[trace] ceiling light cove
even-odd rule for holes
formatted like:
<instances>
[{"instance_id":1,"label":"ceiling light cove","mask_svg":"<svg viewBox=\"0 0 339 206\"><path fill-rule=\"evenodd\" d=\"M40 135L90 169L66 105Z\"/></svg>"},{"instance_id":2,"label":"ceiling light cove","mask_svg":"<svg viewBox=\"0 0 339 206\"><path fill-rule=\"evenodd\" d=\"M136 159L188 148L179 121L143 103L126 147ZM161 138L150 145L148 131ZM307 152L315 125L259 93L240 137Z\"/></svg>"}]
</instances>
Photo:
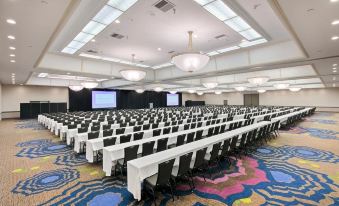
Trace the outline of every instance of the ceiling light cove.
<instances>
[{"instance_id":1,"label":"ceiling light cove","mask_svg":"<svg viewBox=\"0 0 339 206\"><path fill-rule=\"evenodd\" d=\"M205 82L207 83L203 83L203 86L209 89L210 89L214 88L218 86L218 83L216 82Z\"/></svg>"},{"instance_id":2,"label":"ceiling light cove","mask_svg":"<svg viewBox=\"0 0 339 206\"><path fill-rule=\"evenodd\" d=\"M5 21L9 24L16 24L16 21L13 19L8 19Z\"/></svg>"},{"instance_id":3,"label":"ceiling light cove","mask_svg":"<svg viewBox=\"0 0 339 206\"><path fill-rule=\"evenodd\" d=\"M235 87L235 90L240 91L245 91L246 89L246 87L240 86L239 87Z\"/></svg>"},{"instance_id":4,"label":"ceiling light cove","mask_svg":"<svg viewBox=\"0 0 339 206\"><path fill-rule=\"evenodd\" d=\"M262 85L268 81L269 79L269 77L264 76L262 77L256 77L250 78L248 79L249 83L250 83L257 86Z\"/></svg>"},{"instance_id":5,"label":"ceiling light cove","mask_svg":"<svg viewBox=\"0 0 339 206\"><path fill-rule=\"evenodd\" d=\"M69 54L73 54L76 52L92 39L93 37L97 35L102 31L109 25L116 20L129 8L138 1L136 0L109 0L107 4L98 12L74 39L64 48L61 52Z\"/></svg>"},{"instance_id":6,"label":"ceiling light cove","mask_svg":"<svg viewBox=\"0 0 339 206\"><path fill-rule=\"evenodd\" d=\"M279 84L274 84L274 87L277 89L287 89L289 86L290 85L286 83L283 83Z\"/></svg>"}]
</instances>

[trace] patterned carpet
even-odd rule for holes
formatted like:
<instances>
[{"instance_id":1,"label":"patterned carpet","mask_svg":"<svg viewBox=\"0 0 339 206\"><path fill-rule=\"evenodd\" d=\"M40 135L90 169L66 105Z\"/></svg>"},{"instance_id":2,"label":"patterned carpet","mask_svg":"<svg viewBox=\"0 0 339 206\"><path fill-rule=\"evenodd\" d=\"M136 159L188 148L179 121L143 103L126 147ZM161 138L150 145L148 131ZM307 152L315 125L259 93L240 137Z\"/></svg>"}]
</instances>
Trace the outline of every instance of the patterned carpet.
<instances>
[{"instance_id":1,"label":"patterned carpet","mask_svg":"<svg viewBox=\"0 0 339 206\"><path fill-rule=\"evenodd\" d=\"M216 206L221 205L323 205L339 205L339 114L333 113L317 113L289 131L281 131L279 137L247 157L237 160L232 157L230 167L224 162L222 173L215 167L211 167L211 177L207 175L206 182L199 175L194 178L196 188L192 193L187 185L183 184L177 186L176 193L179 197L174 203L166 193L158 194L158 205L191 205L195 206L210 205ZM36 120L19 121L15 120L0 121L0 149L1 153L0 176L0 205L89 205L93 206L120 205L151 205L151 201L136 203L119 178L104 177L100 164L87 164L84 155L76 155L56 137L39 125Z\"/></svg>"}]
</instances>

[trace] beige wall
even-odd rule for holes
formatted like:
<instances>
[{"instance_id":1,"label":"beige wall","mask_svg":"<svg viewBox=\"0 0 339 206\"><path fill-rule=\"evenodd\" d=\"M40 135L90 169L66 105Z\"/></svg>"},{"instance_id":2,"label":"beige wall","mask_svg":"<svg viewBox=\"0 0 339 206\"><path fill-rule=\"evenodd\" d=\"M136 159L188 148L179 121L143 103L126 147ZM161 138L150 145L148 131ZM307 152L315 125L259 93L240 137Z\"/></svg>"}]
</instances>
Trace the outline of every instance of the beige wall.
<instances>
[{"instance_id":1,"label":"beige wall","mask_svg":"<svg viewBox=\"0 0 339 206\"><path fill-rule=\"evenodd\" d=\"M0 122L2 119L2 86L0 82Z\"/></svg>"},{"instance_id":2,"label":"beige wall","mask_svg":"<svg viewBox=\"0 0 339 206\"><path fill-rule=\"evenodd\" d=\"M285 106L314 106L319 107L319 111L339 111L339 88L322 88L320 89L305 89L298 92L291 92L288 90L273 91L269 91L265 93L259 95L259 104L262 105ZM228 105L243 105L243 93L237 92L231 93L224 93L220 95L210 94L205 94L200 96L193 94L183 94L183 105L184 103L184 99L198 100L205 101L206 104L211 104L222 105L224 100L228 100Z\"/></svg>"},{"instance_id":3,"label":"beige wall","mask_svg":"<svg viewBox=\"0 0 339 206\"><path fill-rule=\"evenodd\" d=\"M30 101L40 101L61 102L67 102L67 108L68 106L68 87L60 87L38 86L30 86L8 85L2 85L1 105L2 111L2 118L14 118L19 117L20 103L26 103Z\"/></svg>"}]
</instances>

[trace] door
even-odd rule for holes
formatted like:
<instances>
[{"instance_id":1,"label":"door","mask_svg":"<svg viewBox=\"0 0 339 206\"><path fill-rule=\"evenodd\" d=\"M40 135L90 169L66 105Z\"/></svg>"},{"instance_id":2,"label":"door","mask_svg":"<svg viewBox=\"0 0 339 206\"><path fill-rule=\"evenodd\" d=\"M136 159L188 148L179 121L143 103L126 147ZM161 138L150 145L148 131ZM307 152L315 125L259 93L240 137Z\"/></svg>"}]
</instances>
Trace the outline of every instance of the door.
<instances>
[{"instance_id":1,"label":"door","mask_svg":"<svg viewBox=\"0 0 339 206\"><path fill-rule=\"evenodd\" d=\"M224 105L228 105L228 100L224 100Z\"/></svg>"},{"instance_id":2,"label":"door","mask_svg":"<svg viewBox=\"0 0 339 206\"><path fill-rule=\"evenodd\" d=\"M244 105L247 106L259 106L259 94L244 94Z\"/></svg>"}]
</instances>

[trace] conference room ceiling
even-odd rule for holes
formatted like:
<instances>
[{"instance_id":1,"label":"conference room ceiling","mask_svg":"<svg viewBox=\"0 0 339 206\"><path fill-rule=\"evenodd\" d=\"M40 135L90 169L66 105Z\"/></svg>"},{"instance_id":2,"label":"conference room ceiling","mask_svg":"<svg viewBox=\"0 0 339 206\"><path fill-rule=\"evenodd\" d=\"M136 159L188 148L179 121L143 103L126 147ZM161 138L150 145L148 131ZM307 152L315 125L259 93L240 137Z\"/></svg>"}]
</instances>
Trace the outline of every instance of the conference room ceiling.
<instances>
[{"instance_id":1,"label":"conference room ceiling","mask_svg":"<svg viewBox=\"0 0 339 206\"><path fill-rule=\"evenodd\" d=\"M337 18L339 3L332 3L328 0L321 1L313 0L233 0L222 0L249 22L250 26L259 32L269 42L212 56L208 65L200 72L186 73L171 65L161 68L153 69L156 65L169 63L172 55L186 50L188 38L187 31L192 29L196 35L193 39L194 48L205 53L241 43L244 38L192 0L169 0L176 6L165 13L154 7L158 0L140 0L118 18L121 23L112 23L95 37L95 42L90 41L72 55L61 53L62 49L70 42L107 2L107 0L58 0L32 1L28 3L21 3L11 0L1 1L0 12L1 21L0 26L1 31L0 38L4 43L0 50L0 81L4 84L11 84L11 73L16 73L16 84L24 84L59 86L69 86L69 80L61 79L56 81L44 80L34 75L41 73L82 76L108 80L100 82L100 87L126 89L143 88L150 89L160 85L168 90L173 88L187 90L192 85L198 90L205 90L200 83L206 79L218 77L219 86L217 90L234 91L231 87L238 84L247 84L246 78L238 79L234 82L227 81L231 77L270 75L272 71L292 68L293 72L288 76L274 76L270 81L313 79L317 78L320 82L307 83L305 87L331 87L339 85L338 79L333 71L334 64L339 64L339 40L332 42L331 37L338 34L338 25L332 27L331 22ZM150 67L135 67L148 72L146 78L139 83L124 81L118 71L135 66L123 63L131 61L131 54L136 54L136 63ZM11 44L15 46L16 63L11 63L9 55L13 52L8 49ZM5 20L11 17L17 21L17 25L8 25ZM123 34L123 38L119 40L110 36L114 33ZM304 67L312 68L312 74L302 72ZM16 41L10 41L6 37L15 33ZM79 54L89 54L100 58L87 58ZM120 59L121 63L105 61L109 59ZM214 38L222 33L226 36L219 39ZM98 53L86 51L91 50Z\"/></svg>"}]
</instances>

